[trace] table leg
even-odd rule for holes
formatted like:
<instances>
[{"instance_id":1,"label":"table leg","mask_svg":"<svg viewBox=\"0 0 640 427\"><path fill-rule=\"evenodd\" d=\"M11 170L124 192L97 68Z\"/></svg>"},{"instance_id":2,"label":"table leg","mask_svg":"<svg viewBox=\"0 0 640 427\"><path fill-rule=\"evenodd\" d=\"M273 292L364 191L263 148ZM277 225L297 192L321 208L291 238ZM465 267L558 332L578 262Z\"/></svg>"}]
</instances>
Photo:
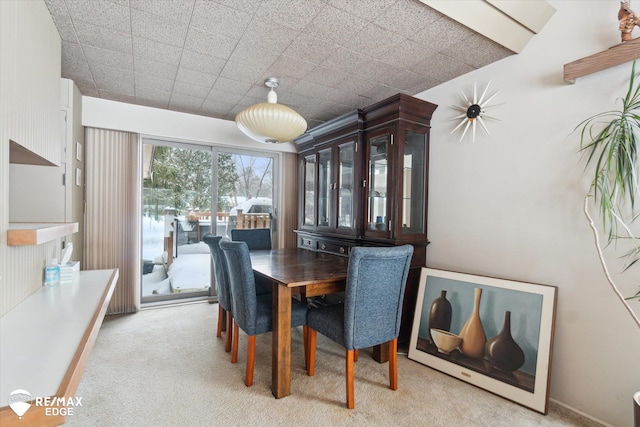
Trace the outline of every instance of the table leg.
<instances>
[{"instance_id":1,"label":"table leg","mask_svg":"<svg viewBox=\"0 0 640 427\"><path fill-rule=\"evenodd\" d=\"M292 294L291 289L283 285L275 285L272 292L273 298L272 318L273 323L272 340L272 394L277 398L281 398L290 394L291 362L291 298Z\"/></svg>"}]
</instances>

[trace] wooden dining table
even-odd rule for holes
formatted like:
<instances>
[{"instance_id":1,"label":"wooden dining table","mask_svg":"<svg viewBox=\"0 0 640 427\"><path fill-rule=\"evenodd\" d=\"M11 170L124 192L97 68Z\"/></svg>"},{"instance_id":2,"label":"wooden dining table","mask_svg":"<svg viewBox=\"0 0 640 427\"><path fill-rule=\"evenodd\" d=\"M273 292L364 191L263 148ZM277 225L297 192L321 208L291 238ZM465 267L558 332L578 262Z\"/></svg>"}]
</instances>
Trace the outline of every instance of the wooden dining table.
<instances>
[{"instance_id":1,"label":"wooden dining table","mask_svg":"<svg viewBox=\"0 0 640 427\"><path fill-rule=\"evenodd\" d=\"M257 283L271 288L273 296L272 365L272 393L277 398L283 398L291 393L291 315L292 297L299 294L303 297L310 297L342 291L345 287L347 274L348 258L330 254L316 252L304 249L291 248L287 249L261 250L251 251L251 260Z\"/></svg>"}]
</instances>

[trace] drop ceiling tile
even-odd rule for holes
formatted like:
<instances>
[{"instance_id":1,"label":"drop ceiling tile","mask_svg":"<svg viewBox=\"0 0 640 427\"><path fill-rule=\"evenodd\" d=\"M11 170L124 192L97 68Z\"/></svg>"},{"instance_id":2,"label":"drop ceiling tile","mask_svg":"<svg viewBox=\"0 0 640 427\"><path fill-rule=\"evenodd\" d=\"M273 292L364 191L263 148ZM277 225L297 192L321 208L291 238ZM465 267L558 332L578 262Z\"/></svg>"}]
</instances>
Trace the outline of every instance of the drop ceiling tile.
<instances>
[{"instance_id":1,"label":"drop ceiling tile","mask_svg":"<svg viewBox=\"0 0 640 427\"><path fill-rule=\"evenodd\" d=\"M76 84L79 90L81 91L82 95L87 96L93 97L100 98L100 95L98 90L96 89L94 84L87 86L84 85L83 82L76 82L74 81Z\"/></svg>"},{"instance_id":2,"label":"drop ceiling tile","mask_svg":"<svg viewBox=\"0 0 640 427\"><path fill-rule=\"evenodd\" d=\"M62 43L62 66L63 70L73 72L83 72L85 71L90 74L89 66L85 56L81 44L65 41L64 41Z\"/></svg>"},{"instance_id":3,"label":"drop ceiling tile","mask_svg":"<svg viewBox=\"0 0 640 427\"><path fill-rule=\"evenodd\" d=\"M102 92L103 91L125 95L134 96L135 94L134 76L133 72L115 68L104 66L93 67L92 70L97 89Z\"/></svg>"},{"instance_id":4,"label":"drop ceiling tile","mask_svg":"<svg viewBox=\"0 0 640 427\"><path fill-rule=\"evenodd\" d=\"M298 94L311 99L317 99L321 100L330 101L334 97L339 95L340 91L337 89L322 85L317 83L306 81L299 81L293 89L294 92Z\"/></svg>"},{"instance_id":5,"label":"drop ceiling tile","mask_svg":"<svg viewBox=\"0 0 640 427\"><path fill-rule=\"evenodd\" d=\"M371 89L362 95L366 96L371 98L371 103L375 103L395 95L399 93L406 93L398 90L398 89L383 85L375 85Z\"/></svg>"},{"instance_id":6,"label":"drop ceiling tile","mask_svg":"<svg viewBox=\"0 0 640 427\"><path fill-rule=\"evenodd\" d=\"M152 76L170 80L173 81L177 75L178 65L155 61L143 58L135 58L134 69L136 74Z\"/></svg>"},{"instance_id":7,"label":"drop ceiling tile","mask_svg":"<svg viewBox=\"0 0 640 427\"><path fill-rule=\"evenodd\" d=\"M141 100L145 100L154 102L154 104L164 104L162 108L167 108L171 95L171 91L166 91L162 90L157 87L145 87L147 86L140 87L136 86L136 98Z\"/></svg>"},{"instance_id":8,"label":"drop ceiling tile","mask_svg":"<svg viewBox=\"0 0 640 427\"><path fill-rule=\"evenodd\" d=\"M288 56L309 61L318 64L322 63L325 60L339 48L339 46L333 43L328 43L318 38L303 32L298 35L283 53Z\"/></svg>"},{"instance_id":9,"label":"drop ceiling tile","mask_svg":"<svg viewBox=\"0 0 640 427\"><path fill-rule=\"evenodd\" d=\"M215 2L243 11L253 14L259 7L262 0L215 0Z\"/></svg>"},{"instance_id":10,"label":"drop ceiling tile","mask_svg":"<svg viewBox=\"0 0 640 427\"><path fill-rule=\"evenodd\" d=\"M271 66L275 61L279 54L275 53L268 49L262 49L256 50L254 44L249 41L241 40L235 48L229 58L229 62L246 64L251 68L264 70Z\"/></svg>"},{"instance_id":11,"label":"drop ceiling tile","mask_svg":"<svg viewBox=\"0 0 640 427\"><path fill-rule=\"evenodd\" d=\"M186 37L188 27L188 23L182 22L134 9L131 10L132 35L156 41L161 43L180 47L184 46L184 42Z\"/></svg>"},{"instance_id":12,"label":"drop ceiling tile","mask_svg":"<svg viewBox=\"0 0 640 427\"><path fill-rule=\"evenodd\" d=\"M136 73L134 78L135 84L135 90L136 96L140 96L140 90L147 89L153 89L170 93L173 89L174 83L174 79L165 79L160 77L154 76L147 74Z\"/></svg>"},{"instance_id":13,"label":"drop ceiling tile","mask_svg":"<svg viewBox=\"0 0 640 427\"><path fill-rule=\"evenodd\" d=\"M133 54L138 58L143 58L149 60L171 64L175 65L179 65L182 52L182 49L178 47L139 37L133 36Z\"/></svg>"},{"instance_id":14,"label":"drop ceiling tile","mask_svg":"<svg viewBox=\"0 0 640 427\"><path fill-rule=\"evenodd\" d=\"M389 7L372 22L382 27L409 38L416 32L443 16L442 14L428 7L419 1L414 0L408 1L399 1Z\"/></svg>"},{"instance_id":15,"label":"drop ceiling tile","mask_svg":"<svg viewBox=\"0 0 640 427\"><path fill-rule=\"evenodd\" d=\"M462 26L455 21L448 17L442 16L441 18L429 24L423 28L413 33L409 38L425 46L437 48L438 51L442 51L447 48L476 34L474 31L466 27Z\"/></svg>"},{"instance_id":16,"label":"drop ceiling tile","mask_svg":"<svg viewBox=\"0 0 640 427\"><path fill-rule=\"evenodd\" d=\"M129 0L129 3L132 9L135 9L181 22L189 22L193 12L195 0L173 0L169 1L147 0Z\"/></svg>"},{"instance_id":17,"label":"drop ceiling tile","mask_svg":"<svg viewBox=\"0 0 640 427\"><path fill-rule=\"evenodd\" d=\"M192 113L197 114L198 111L204 100L204 98L196 97L183 94L176 93L174 92L171 97L169 104L169 108Z\"/></svg>"},{"instance_id":18,"label":"drop ceiling tile","mask_svg":"<svg viewBox=\"0 0 640 427\"><path fill-rule=\"evenodd\" d=\"M251 84L253 84L262 78L262 75L267 67L258 66L254 64L246 64L230 60L226 62L226 63L219 76ZM271 60L273 61L274 56L270 56Z\"/></svg>"},{"instance_id":19,"label":"drop ceiling tile","mask_svg":"<svg viewBox=\"0 0 640 427\"><path fill-rule=\"evenodd\" d=\"M397 72L388 74L384 81L384 85L395 88L401 91L408 91L421 84L425 79L423 75L415 73L411 71L405 70L398 70Z\"/></svg>"},{"instance_id":20,"label":"drop ceiling tile","mask_svg":"<svg viewBox=\"0 0 640 427\"><path fill-rule=\"evenodd\" d=\"M387 75L388 76L398 73L401 70L391 65L381 61L374 58L370 58L361 68L358 73L359 77L380 84L386 84Z\"/></svg>"},{"instance_id":21,"label":"drop ceiling tile","mask_svg":"<svg viewBox=\"0 0 640 427\"><path fill-rule=\"evenodd\" d=\"M212 86L204 86L196 84L190 82L180 81L176 80L173 86L173 94L189 95L189 96L201 98L203 99L207 97Z\"/></svg>"},{"instance_id":22,"label":"drop ceiling tile","mask_svg":"<svg viewBox=\"0 0 640 427\"><path fill-rule=\"evenodd\" d=\"M419 74L423 74L432 79L435 79L443 82L446 81L451 80L459 76L473 71L475 68L461 61L440 53L436 53L414 67L413 71Z\"/></svg>"},{"instance_id":23,"label":"drop ceiling tile","mask_svg":"<svg viewBox=\"0 0 640 427\"><path fill-rule=\"evenodd\" d=\"M248 13L211 1L197 1L195 5L194 12L191 21L191 26L206 32L221 35L236 40L240 38L251 21L252 15Z\"/></svg>"},{"instance_id":24,"label":"drop ceiling tile","mask_svg":"<svg viewBox=\"0 0 640 427\"><path fill-rule=\"evenodd\" d=\"M364 1L342 0L325 0L325 2L333 6L351 14L369 21L373 21L377 17L385 12L385 10L397 2L397 0L370 0Z\"/></svg>"},{"instance_id":25,"label":"drop ceiling tile","mask_svg":"<svg viewBox=\"0 0 640 427\"><path fill-rule=\"evenodd\" d=\"M236 103L230 103L218 100L206 99L200 108L199 112L209 116L221 118L228 114L231 110L235 107Z\"/></svg>"},{"instance_id":26,"label":"drop ceiling tile","mask_svg":"<svg viewBox=\"0 0 640 427\"><path fill-rule=\"evenodd\" d=\"M66 0L71 19L74 21L81 21L123 32L131 32L130 17L129 8L112 2L102 1L70 0Z\"/></svg>"},{"instance_id":27,"label":"drop ceiling tile","mask_svg":"<svg viewBox=\"0 0 640 427\"><path fill-rule=\"evenodd\" d=\"M140 97L137 96L135 99L136 99L136 104L149 107L163 109L167 109L168 107L168 101L165 101L161 99L156 99Z\"/></svg>"},{"instance_id":28,"label":"drop ceiling tile","mask_svg":"<svg viewBox=\"0 0 640 427\"><path fill-rule=\"evenodd\" d=\"M231 107L232 107L236 104L243 98L243 94L236 94L228 92L223 91L218 89L214 89L209 92L205 102L219 102L228 104L232 104Z\"/></svg>"},{"instance_id":29,"label":"drop ceiling tile","mask_svg":"<svg viewBox=\"0 0 640 427\"><path fill-rule=\"evenodd\" d=\"M91 46L84 46L83 49L85 56L90 65L90 67L93 71L94 66L106 66L119 69L133 71L133 55L113 51Z\"/></svg>"},{"instance_id":30,"label":"drop ceiling tile","mask_svg":"<svg viewBox=\"0 0 640 427\"><path fill-rule=\"evenodd\" d=\"M268 51L275 54L279 54L285 51L296 38L299 32L275 23L256 18L252 20L251 25L245 32L240 40L239 44L251 43L254 47L254 49Z\"/></svg>"},{"instance_id":31,"label":"drop ceiling tile","mask_svg":"<svg viewBox=\"0 0 640 427\"><path fill-rule=\"evenodd\" d=\"M374 24L369 24L364 27L356 34L347 41L343 46L355 51L364 52L368 55L373 57L380 58L389 48L398 44L406 38L396 33Z\"/></svg>"},{"instance_id":32,"label":"drop ceiling tile","mask_svg":"<svg viewBox=\"0 0 640 427\"><path fill-rule=\"evenodd\" d=\"M244 95L253 85L248 83L222 77L218 77L216 81L213 86L213 90L218 90L235 94Z\"/></svg>"},{"instance_id":33,"label":"drop ceiling tile","mask_svg":"<svg viewBox=\"0 0 640 427\"><path fill-rule=\"evenodd\" d=\"M204 54L223 59L229 59L229 57L236 47L237 41L233 39L219 35L210 33L196 28L191 27L188 32L184 47L184 49Z\"/></svg>"},{"instance_id":34,"label":"drop ceiling tile","mask_svg":"<svg viewBox=\"0 0 640 427\"><path fill-rule=\"evenodd\" d=\"M111 29L90 24L82 21L75 22L75 28L79 39L82 44L109 50L128 54L132 54L132 38L130 33L121 32Z\"/></svg>"},{"instance_id":35,"label":"drop ceiling tile","mask_svg":"<svg viewBox=\"0 0 640 427\"><path fill-rule=\"evenodd\" d=\"M435 50L429 47L419 44L413 40L405 39L393 47L392 46L385 52L377 58L384 62L392 65L398 68L405 69L410 69L417 64L423 61L424 58L434 54Z\"/></svg>"},{"instance_id":36,"label":"drop ceiling tile","mask_svg":"<svg viewBox=\"0 0 640 427\"><path fill-rule=\"evenodd\" d=\"M78 42L73 23L70 17L64 0L45 0L45 3L53 19L60 36L63 41Z\"/></svg>"},{"instance_id":37,"label":"drop ceiling tile","mask_svg":"<svg viewBox=\"0 0 640 427\"><path fill-rule=\"evenodd\" d=\"M200 86L211 88L217 79L217 75L212 74L208 73L204 73L186 68L184 67L180 67L176 77L176 81L185 82Z\"/></svg>"},{"instance_id":38,"label":"drop ceiling tile","mask_svg":"<svg viewBox=\"0 0 640 427\"><path fill-rule=\"evenodd\" d=\"M320 65L348 74L354 74L359 73L360 69L371 60L371 58L358 52L356 52L342 47L338 49Z\"/></svg>"},{"instance_id":39,"label":"drop ceiling tile","mask_svg":"<svg viewBox=\"0 0 640 427\"><path fill-rule=\"evenodd\" d=\"M254 16L299 31L304 30L318 13L326 6L322 1L316 0L293 1L289 0L264 0L256 12Z\"/></svg>"},{"instance_id":40,"label":"drop ceiling tile","mask_svg":"<svg viewBox=\"0 0 640 427\"><path fill-rule=\"evenodd\" d=\"M200 53L188 50L184 50L181 57L180 66L193 70L205 73L219 74L228 62L223 59Z\"/></svg>"},{"instance_id":41,"label":"drop ceiling tile","mask_svg":"<svg viewBox=\"0 0 640 427\"><path fill-rule=\"evenodd\" d=\"M345 12L332 6L327 6L319 12L310 24L305 31L317 37L329 42L344 46L353 36L367 24L367 21Z\"/></svg>"},{"instance_id":42,"label":"drop ceiling tile","mask_svg":"<svg viewBox=\"0 0 640 427\"><path fill-rule=\"evenodd\" d=\"M126 95L125 94L109 92L108 90L99 90L100 97L106 99L125 103L134 104L136 101L135 97Z\"/></svg>"},{"instance_id":43,"label":"drop ceiling tile","mask_svg":"<svg viewBox=\"0 0 640 427\"><path fill-rule=\"evenodd\" d=\"M349 75L343 72L320 65L317 65L306 75L305 80L325 85L331 87L335 88L339 88L342 83L350 79Z\"/></svg>"},{"instance_id":44,"label":"drop ceiling tile","mask_svg":"<svg viewBox=\"0 0 640 427\"><path fill-rule=\"evenodd\" d=\"M515 54L508 49L479 34L476 34L464 41L450 47L442 52L443 53L466 63L476 68L480 68L497 61Z\"/></svg>"},{"instance_id":45,"label":"drop ceiling tile","mask_svg":"<svg viewBox=\"0 0 640 427\"><path fill-rule=\"evenodd\" d=\"M290 76L301 80L317 66L315 64L294 58L281 55L275 61L269 68L268 73L275 77Z\"/></svg>"}]
</instances>

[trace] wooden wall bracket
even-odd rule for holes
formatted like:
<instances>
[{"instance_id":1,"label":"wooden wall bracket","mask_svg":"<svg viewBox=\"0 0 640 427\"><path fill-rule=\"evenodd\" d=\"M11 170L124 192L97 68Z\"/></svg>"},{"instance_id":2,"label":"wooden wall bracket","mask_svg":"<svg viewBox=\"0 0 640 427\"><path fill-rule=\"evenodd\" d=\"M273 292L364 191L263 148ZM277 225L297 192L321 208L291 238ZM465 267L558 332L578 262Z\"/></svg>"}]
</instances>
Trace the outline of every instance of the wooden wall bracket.
<instances>
[{"instance_id":1,"label":"wooden wall bracket","mask_svg":"<svg viewBox=\"0 0 640 427\"><path fill-rule=\"evenodd\" d=\"M570 83L575 83L575 79L596 72L600 71L631 61L640 57L640 37L632 40L618 44L604 51L577 60L564 65L564 81Z\"/></svg>"}]
</instances>

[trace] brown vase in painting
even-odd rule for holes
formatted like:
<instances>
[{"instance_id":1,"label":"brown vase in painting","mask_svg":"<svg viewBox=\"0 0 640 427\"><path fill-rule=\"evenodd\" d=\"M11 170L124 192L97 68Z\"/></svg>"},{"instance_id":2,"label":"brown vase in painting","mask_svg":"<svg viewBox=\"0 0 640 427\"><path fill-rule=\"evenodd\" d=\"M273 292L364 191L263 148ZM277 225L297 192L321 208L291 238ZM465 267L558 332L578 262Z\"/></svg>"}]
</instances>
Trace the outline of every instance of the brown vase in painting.
<instances>
[{"instance_id":1,"label":"brown vase in painting","mask_svg":"<svg viewBox=\"0 0 640 427\"><path fill-rule=\"evenodd\" d=\"M452 307L450 303L446 298L446 290L441 290L440 296L434 299L431 305L428 324L428 334L430 342L434 342L431 334L431 329L440 329L446 331L450 331L452 315Z\"/></svg>"},{"instance_id":2,"label":"brown vase in painting","mask_svg":"<svg viewBox=\"0 0 640 427\"><path fill-rule=\"evenodd\" d=\"M462 339L459 349L461 353L469 357L477 359L483 359L485 350L486 336L479 313L480 302L482 293L482 288L476 288L474 295L474 306L471 314L463 326L459 335Z\"/></svg>"},{"instance_id":3,"label":"brown vase in painting","mask_svg":"<svg viewBox=\"0 0 640 427\"><path fill-rule=\"evenodd\" d=\"M485 348L486 352L487 358L496 369L508 372L514 371L520 368L525 362L525 355L522 349L513 338L511 332L510 311L505 311L504 325L499 334L487 341Z\"/></svg>"}]
</instances>

